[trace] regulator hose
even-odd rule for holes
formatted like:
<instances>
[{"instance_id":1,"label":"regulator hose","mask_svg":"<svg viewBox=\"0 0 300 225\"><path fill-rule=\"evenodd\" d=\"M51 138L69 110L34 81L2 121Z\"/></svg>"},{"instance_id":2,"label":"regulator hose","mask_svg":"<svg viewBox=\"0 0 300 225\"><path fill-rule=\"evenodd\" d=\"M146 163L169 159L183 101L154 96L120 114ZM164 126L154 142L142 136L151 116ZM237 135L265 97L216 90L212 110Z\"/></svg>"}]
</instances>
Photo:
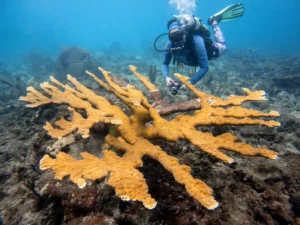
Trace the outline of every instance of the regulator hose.
<instances>
[{"instance_id":1,"label":"regulator hose","mask_svg":"<svg viewBox=\"0 0 300 225\"><path fill-rule=\"evenodd\" d=\"M168 35L168 33L164 33L162 34L161 34L155 39L154 44L154 49L159 52L166 52L169 50L161 50L157 49L156 44L157 41L161 36Z\"/></svg>"}]
</instances>

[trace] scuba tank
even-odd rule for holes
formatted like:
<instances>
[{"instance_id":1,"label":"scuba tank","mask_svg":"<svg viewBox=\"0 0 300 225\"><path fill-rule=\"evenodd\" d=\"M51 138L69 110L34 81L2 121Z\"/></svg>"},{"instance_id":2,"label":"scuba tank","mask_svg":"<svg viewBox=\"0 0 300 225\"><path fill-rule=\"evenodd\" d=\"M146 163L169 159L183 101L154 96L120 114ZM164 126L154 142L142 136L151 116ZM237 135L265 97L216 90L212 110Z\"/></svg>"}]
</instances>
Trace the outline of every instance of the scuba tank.
<instances>
[{"instance_id":1,"label":"scuba tank","mask_svg":"<svg viewBox=\"0 0 300 225\"><path fill-rule=\"evenodd\" d=\"M203 24L201 19L192 15L184 14L178 16L174 16L179 19L179 23L181 24L183 31L187 34L185 35L192 34L198 34L203 37L210 37L210 30Z\"/></svg>"},{"instance_id":2,"label":"scuba tank","mask_svg":"<svg viewBox=\"0 0 300 225\"><path fill-rule=\"evenodd\" d=\"M204 42L208 58L208 59L212 59L214 57L219 54L219 49L214 46L212 41L210 37L210 30L203 24L201 19L192 15L182 14L184 15L177 16L178 19L179 17L179 23L180 23L185 34L185 43L190 43L187 38L192 38L192 35L195 34L200 35L204 40ZM192 46L191 44L189 49L193 49L193 44Z\"/></svg>"}]
</instances>

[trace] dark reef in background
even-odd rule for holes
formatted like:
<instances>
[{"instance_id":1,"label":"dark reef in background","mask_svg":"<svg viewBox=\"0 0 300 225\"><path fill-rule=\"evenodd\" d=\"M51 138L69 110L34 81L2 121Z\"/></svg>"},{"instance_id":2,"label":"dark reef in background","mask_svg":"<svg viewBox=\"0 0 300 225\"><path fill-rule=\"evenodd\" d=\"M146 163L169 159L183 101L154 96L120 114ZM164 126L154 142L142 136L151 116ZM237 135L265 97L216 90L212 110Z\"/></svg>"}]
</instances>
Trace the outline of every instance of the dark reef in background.
<instances>
[{"instance_id":1,"label":"dark reef in background","mask_svg":"<svg viewBox=\"0 0 300 225\"><path fill-rule=\"evenodd\" d=\"M39 80L40 77L44 78L45 75L47 75L53 71L53 62L54 62L53 58L46 54L37 50L33 51L32 51L27 54L23 55L22 63L26 66L27 73L31 76L35 77L36 80Z\"/></svg>"},{"instance_id":2,"label":"dark reef in background","mask_svg":"<svg viewBox=\"0 0 300 225\"><path fill-rule=\"evenodd\" d=\"M1 103L6 103L7 102L11 100L14 100L23 95L26 93L26 84L21 74L17 76L13 77L11 76L9 72L6 71L2 72L0 70L0 90L1 88L0 95L0 99ZM3 104L0 104L0 105L1 106Z\"/></svg>"},{"instance_id":3,"label":"dark reef in background","mask_svg":"<svg viewBox=\"0 0 300 225\"><path fill-rule=\"evenodd\" d=\"M67 47L62 50L59 55L59 57L55 65L54 65L56 77L59 79L65 79L67 74L71 74L72 76L79 77L84 77L85 75L85 71L87 70L101 77L102 75L97 68L102 65L101 64L101 63L97 61L85 50L77 46L73 46L71 47Z\"/></svg>"}]
</instances>

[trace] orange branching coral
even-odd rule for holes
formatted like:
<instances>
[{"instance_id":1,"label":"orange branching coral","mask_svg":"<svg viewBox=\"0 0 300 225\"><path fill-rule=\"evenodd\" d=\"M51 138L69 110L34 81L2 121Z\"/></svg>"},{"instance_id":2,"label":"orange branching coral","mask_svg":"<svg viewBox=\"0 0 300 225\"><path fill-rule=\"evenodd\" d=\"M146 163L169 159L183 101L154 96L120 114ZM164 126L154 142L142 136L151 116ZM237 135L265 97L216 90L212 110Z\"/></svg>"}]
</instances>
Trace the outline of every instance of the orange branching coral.
<instances>
[{"instance_id":1,"label":"orange branching coral","mask_svg":"<svg viewBox=\"0 0 300 225\"><path fill-rule=\"evenodd\" d=\"M71 180L81 188L83 188L86 184L85 178L86 179L96 180L105 177L110 172L109 184L115 188L116 194L124 200L135 200L142 201L146 208L153 208L157 205L155 201L148 193L148 187L142 174L135 168L142 166L142 160L136 161L125 160L119 157L113 152L105 150L103 158L98 158L86 152L81 153L83 160L76 160L67 154L62 152L59 153L56 159L53 159L47 155L41 161L41 170L52 168L56 175L56 179L60 180L69 175Z\"/></svg>"},{"instance_id":2,"label":"orange branching coral","mask_svg":"<svg viewBox=\"0 0 300 225\"><path fill-rule=\"evenodd\" d=\"M242 107L241 104L246 101L257 101L266 100L263 91L252 91L244 89L246 96L232 96L224 100L200 91L187 81L189 79L179 74L175 74L198 98L200 109L195 111L193 116L181 114L169 121L164 118L152 106L143 93L131 85L123 87L114 82L109 72L99 68L107 82L98 79L93 73L87 72L100 85L120 98L131 110L132 114L128 116L117 106L110 104L105 98L98 96L91 90L82 85L69 74L67 78L75 88L63 84L51 77L52 84L46 83L41 84L41 88L45 91L45 95L30 87L26 97L21 97L21 100L29 102L28 107L36 107L47 104L67 104L73 115L72 121L68 121L63 118L56 122L54 127L49 123L44 127L53 138L60 138L75 131L85 137L89 137L89 130L94 124L101 122L115 124L118 130L119 137L109 135L105 138L108 145L125 153L121 158L111 151L105 150L103 158L98 158L85 152L81 153L82 159L77 160L64 153L59 153L56 159L52 159L47 155L43 157L40 163L40 169L52 169L56 175L56 179L62 179L69 175L71 180L81 188L85 187L86 179L94 180L99 179L109 174L109 184L115 188L116 194L124 200L135 200L143 202L144 206L150 209L154 208L157 203L148 192L148 188L142 173L137 168L142 166L142 156L147 155L161 163L174 177L177 182L185 186L187 192L201 203L205 208L212 209L218 207L218 202L214 199L212 189L202 181L191 176L189 166L181 165L175 157L169 155L158 146L153 145L150 141L151 139L162 138L169 141L176 141L180 139L184 139L189 141L200 149L218 158L226 163L230 163L234 160L219 150L222 149L228 150L251 156L258 155L273 159L277 157L276 152L263 148L256 148L247 144L237 142L237 138L228 132L215 137L211 133L198 131L197 127L201 125L262 125L272 127L281 125L277 122L255 119L255 117L277 117L278 113L273 111L266 113ZM158 88L138 72L135 66L129 66L133 73L145 86L151 93L155 92L159 93ZM87 118L83 117L78 110L85 110ZM149 125L148 121L152 121L152 125ZM156 94L151 96L155 98Z\"/></svg>"}]
</instances>

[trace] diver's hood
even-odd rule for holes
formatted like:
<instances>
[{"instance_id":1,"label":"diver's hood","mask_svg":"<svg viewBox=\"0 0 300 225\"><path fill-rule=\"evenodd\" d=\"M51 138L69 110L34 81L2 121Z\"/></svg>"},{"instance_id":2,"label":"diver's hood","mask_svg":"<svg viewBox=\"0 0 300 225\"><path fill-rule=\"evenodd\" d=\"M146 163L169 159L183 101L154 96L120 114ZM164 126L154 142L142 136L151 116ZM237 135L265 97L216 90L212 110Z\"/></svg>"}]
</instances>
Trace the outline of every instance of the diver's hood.
<instances>
[{"instance_id":1,"label":"diver's hood","mask_svg":"<svg viewBox=\"0 0 300 225\"><path fill-rule=\"evenodd\" d=\"M177 21L170 24L169 28L168 37L169 35L169 40L172 42L181 42L184 38L184 32L180 24Z\"/></svg>"}]
</instances>

